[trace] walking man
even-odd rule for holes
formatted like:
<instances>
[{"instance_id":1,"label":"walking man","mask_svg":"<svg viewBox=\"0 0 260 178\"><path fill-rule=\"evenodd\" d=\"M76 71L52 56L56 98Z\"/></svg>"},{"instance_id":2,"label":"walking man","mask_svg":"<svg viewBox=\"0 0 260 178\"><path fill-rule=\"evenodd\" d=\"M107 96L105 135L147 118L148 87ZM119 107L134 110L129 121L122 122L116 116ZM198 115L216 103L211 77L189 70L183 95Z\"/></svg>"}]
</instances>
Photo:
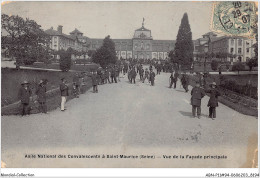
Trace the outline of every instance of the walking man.
<instances>
[{"instance_id":1,"label":"walking man","mask_svg":"<svg viewBox=\"0 0 260 178\"><path fill-rule=\"evenodd\" d=\"M141 64L141 67L139 71L140 81L143 81L144 70Z\"/></svg>"},{"instance_id":2,"label":"walking man","mask_svg":"<svg viewBox=\"0 0 260 178\"><path fill-rule=\"evenodd\" d=\"M36 91L37 99L39 103L39 110L41 113L45 113L45 114L47 113L46 98L46 85L44 81L42 80L40 80L38 87Z\"/></svg>"},{"instance_id":3,"label":"walking man","mask_svg":"<svg viewBox=\"0 0 260 178\"><path fill-rule=\"evenodd\" d=\"M182 85L185 90L186 94L189 90L188 89L188 77L184 71L184 74L182 76L182 80L181 78Z\"/></svg>"},{"instance_id":4,"label":"walking man","mask_svg":"<svg viewBox=\"0 0 260 178\"><path fill-rule=\"evenodd\" d=\"M191 93L191 97L192 113L192 114L195 119L196 109L197 111L197 115L198 119L200 119L201 111L201 100L205 95L204 89L200 88L199 82L196 82L196 84L194 88L192 89Z\"/></svg>"},{"instance_id":5,"label":"walking man","mask_svg":"<svg viewBox=\"0 0 260 178\"><path fill-rule=\"evenodd\" d=\"M150 76L151 86L154 86L155 74L153 71L153 69L151 69Z\"/></svg>"},{"instance_id":6,"label":"walking man","mask_svg":"<svg viewBox=\"0 0 260 178\"><path fill-rule=\"evenodd\" d=\"M136 72L134 67L133 67L130 73L131 78L130 82L132 83L133 81L135 85L135 81L137 73Z\"/></svg>"},{"instance_id":7,"label":"walking man","mask_svg":"<svg viewBox=\"0 0 260 178\"><path fill-rule=\"evenodd\" d=\"M65 104L67 100L68 95L69 97L69 91L67 90L69 90L68 86L66 82L67 82L65 78L63 78L61 79L62 83L60 85L61 99L61 111L65 111Z\"/></svg>"},{"instance_id":8,"label":"walking man","mask_svg":"<svg viewBox=\"0 0 260 178\"><path fill-rule=\"evenodd\" d=\"M210 98L208 102L209 112L209 119L210 117L213 121L216 117L216 107L218 107L218 96L220 96L221 95L219 91L216 88L217 86L215 82L214 82L211 84L210 85L211 88L205 91L205 92L210 94Z\"/></svg>"},{"instance_id":9,"label":"walking man","mask_svg":"<svg viewBox=\"0 0 260 178\"><path fill-rule=\"evenodd\" d=\"M174 77L172 72L169 79L170 80L169 84L170 83L169 89L170 87L171 89L174 82Z\"/></svg>"},{"instance_id":10,"label":"walking man","mask_svg":"<svg viewBox=\"0 0 260 178\"><path fill-rule=\"evenodd\" d=\"M30 101L30 97L32 93L31 89L29 87L29 83L28 81L24 81L21 85L21 87L18 93L18 97L21 101L22 107L22 116L27 115L31 114L30 113L30 105L29 107Z\"/></svg>"},{"instance_id":11,"label":"walking man","mask_svg":"<svg viewBox=\"0 0 260 178\"><path fill-rule=\"evenodd\" d=\"M174 81L173 79L174 85L174 89L176 89L176 85L178 80L178 77L179 75L177 70L174 74Z\"/></svg>"},{"instance_id":12,"label":"walking man","mask_svg":"<svg viewBox=\"0 0 260 178\"><path fill-rule=\"evenodd\" d=\"M146 67L145 72L143 80L143 84L146 78L149 82L149 72L147 68Z\"/></svg>"},{"instance_id":13,"label":"walking man","mask_svg":"<svg viewBox=\"0 0 260 178\"><path fill-rule=\"evenodd\" d=\"M112 83L114 82L117 83L116 76L116 72L114 67L112 67L111 71L111 75L110 73L111 77Z\"/></svg>"},{"instance_id":14,"label":"walking man","mask_svg":"<svg viewBox=\"0 0 260 178\"><path fill-rule=\"evenodd\" d=\"M93 93L98 93L98 88L99 80L99 76L96 71L91 75L93 89Z\"/></svg>"}]
</instances>

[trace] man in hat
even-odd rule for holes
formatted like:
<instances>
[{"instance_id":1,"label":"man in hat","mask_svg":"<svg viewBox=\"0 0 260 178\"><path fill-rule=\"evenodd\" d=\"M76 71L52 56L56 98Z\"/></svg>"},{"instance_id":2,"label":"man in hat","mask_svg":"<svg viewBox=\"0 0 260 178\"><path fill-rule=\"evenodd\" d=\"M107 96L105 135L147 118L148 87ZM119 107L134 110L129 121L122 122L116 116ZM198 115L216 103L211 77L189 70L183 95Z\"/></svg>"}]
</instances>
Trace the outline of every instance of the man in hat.
<instances>
[{"instance_id":1,"label":"man in hat","mask_svg":"<svg viewBox=\"0 0 260 178\"><path fill-rule=\"evenodd\" d=\"M29 107L30 101L30 97L32 94L32 92L30 88L29 87L29 82L25 80L21 85L21 88L19 89L18 96L19 100L21 100L22 108L22 116L27 115L31 114L30 113L30 105Z\"/></svg>"},{"instance_id":2,"label":"man in hat","mask_svg":"<svg viewBox=\"0 0 260 178\"><path fill-rule=\"evenodd\" d=\"M174 89L176 89L176 85L178 80L178 75L179 77L178 71L175 71L174 76L174 81L173 79L174 85Z\"/></svg>"},{"instance_id":3,"label":"man in hat","mask_svg":"<svg viewBox=\"0 0 260 178\"><path fill-rule=\"evenodd\" d=\"M37 99L39 103L39 111L43 113L47 113L46 98L46 85L44 81L45 80L40 80L38 87L36 90Z\"/></svg>"},{"instance_id":4,"label":"man in hat","mask_svg":"<svg viewBox=\"0 0 260 178\"><path fill-rule=\"evenodd\" d=\"M137 74L134 67L133 67L130 72L130 80L131 84L133 81L135 83L136 76Z\"/></svg>"},{"instance_id":5,"label":"man in hat","mask_svg":"<svg viewBox=\"0 0 260 178\"><path fill-rule=\"evenodd\" d=\"M145 74L143 80L143 84L146 78L149 82L149 72L147 67L145 70Z\"/></svg>"},{"instance_id":6,"label":"man in hat","mask_svg":"<svg viewBox=\"0 0 260 178\"><path fill-rule=\"evenodd\" d=\"M183 75L182 76L182 80L181 78L182 85L185 90L186 94L189 90L188 89L188 77L185 71Z\"/></svg>"},{"instance_id":7,"label":"man in hat","mask_svg":"<svg viewBox=\"0 0 260 178\"><path fill-rule=\"evenodd\" d=\"M215 82L214 81L211 85L210 83L210 89L205 90L205 92L210 94L210 98L208 102L208 105L207 105L209 108L209 119L210 117L213 121L216 117L216 107L218 107L218 96L220 96L221 95L219 91L217 90L217 86Z\"/></svg>"},{"instance_id":8,"label":"man in hat","mask_svg":"<svg viewBox=\"0 0 260 178\"><path fill-rule=\"evenodd\" d=\"M191 93L191 97L192 113L193 117L195 117L196 109L197 111L197 115L198 119L200 119L201 111L201 99L205 96L205 92L204 91L200 86L199 82L196 82L195 86L192 90Z\"/></svg>"},{"instance_id":9,"label":"man in hat","mask_svg":"<svg viewBox=\"0 0 260 178\"><path fill-rule=\"evenodd\" d=\"M108 68L106 67L104 75L105 75L105 83L109 82L110 84L109 73Z\"/></svg>"},{"instance_id":10,"label":"man in hat","mask_svg":"<svg viewBox=\"0 0 260 178\"><path fill-rule=\"evenodd\" d=\"M67 90L69 90L68 86L66 82L67 82L65 78L63 78L61 79L62 83L60 85L61 99L61 111L65 111L65 105L68 95L69 97L69 91Z\"/></svg>"},{"instance_id":11,"label":"man in hat","mask_svg":"<svg viewBox=\"0 0 260 178\"><path fill-rule=\"evenodd\" d=\"M94 72L91 76L93 89L93 93L98 93L98 79L99 77L96 71L94 71Z\"/></svg>"},{"instance_id":12,"label":"man in hat","mask_svg":"<svg viewBox=\"0 0 260 178\"><path fill-rule=\"evenodd\" d=\"M117 83L116 74L115 68L113 67L112 67L110 75L111 75L112 84L113 82Z\"/></svg>"},{"instance_id":13,"label":"man in hat","mask_svg":"<svg viewBox=\"0 0 260 178\"><path fill-rule=\"evenodd\" d=\"M144 70L142 64L139 71L140 81L143 81L143 76L144 78L143 74L144 76Z\"/></svg>"},{"instance_id":14,"label":"man in hat","mask_svg":"<svg viewBox=\"0 0 260 178\"><path fill-rule=\"evenodd\" d=\"M150 76L151 86L154 86L155 74L153 71L153 69L151 69Z\"/></svg>"}]
</instances>

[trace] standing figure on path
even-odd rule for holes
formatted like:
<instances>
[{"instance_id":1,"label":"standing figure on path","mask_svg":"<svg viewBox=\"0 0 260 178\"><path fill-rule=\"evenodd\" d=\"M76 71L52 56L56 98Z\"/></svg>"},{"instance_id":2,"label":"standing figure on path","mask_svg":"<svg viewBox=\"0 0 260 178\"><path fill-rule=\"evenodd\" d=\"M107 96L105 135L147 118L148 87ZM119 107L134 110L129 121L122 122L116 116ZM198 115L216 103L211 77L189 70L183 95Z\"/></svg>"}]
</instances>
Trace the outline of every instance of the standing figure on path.
<instances>
[{"instance_id":1,"label":"standing figure on path","mask_svg":"<svg viewBox=\"0 0 260 178\"><path fill-rule=\"evenodd\" d=\"M134 66L130 72L131 80L130 79L131 84L133 81L135 85L135 81L137 73L136 72Z\"/></svg>"},{"instance_id":2,"label":"standing figure on path","mask_svg":"<svg viewBox=\"0 0 260 178\"><path fill-rule=\"evenodd\" d=\"M151 72L153 68L152 64L151 63L149 68L150 72Z\"/></svg>"},{"instance_id":3,"label":"standing figure on path","mask_svg":"<svg viewBox=\"0 0 260 178\"><path fill-rule=\"evenodd\" d=\"M139 71L140 81L143 81L144 74L144 70L142 64L141 67Z\"/></svg>"},{"instance_id":4,"label":"standing figure on path","mask_svg":"<svg viewBox=\"0 0 260 178\"><path fill-rule=\"evenodd\" d=\"M201 111L201 100L205 95L204 89L200 88L199 82L196 82L196 84L194 88L192 89L191 93L191 97L192 113L193 117L195 117L196 111L197 109L197 115L198 119L200 119Z\"/></svg>"},{"instance_id":5,"label":"standing figure on path","mask_svg":"<svg viewBox=\"0 0 260 178\"><path fill-rule=\"evenodd\" d=\"M115 66L115 70L117 82L118 80L120 83L120 77L119 79L120 73L120 71L119 66Z\"/></svg>"},{"instance_id":6,"label":"standing figure on path","mask_svg":"<svg viewBox=\"0 0 260 178\"><path fill-rule=\"evenodd\" d=\"M79 98L80 90L80 80L79 75L80 74L76 73L73 78L73 84L75 87L75 89L76 93L75 93L77 98Z\"/></svg>"},{"instance_id":7,"label":"standing figure on path","mask_svg":"<svg viewBox=\"0 0 260 178\"><path fill-rule=\"evenodd\" d=\"M149 72L147 67L145 70L145 72L143 80L143 84L146 78L149 82Z\"/></svg>"},{"instance_id":8,"label":"standing figure on path","mask_svg":"<svg viewBox=\"0 0 260 178\"><path fill-rule=\"evenodd\" d=\"M150 75L151 86L154 86L155 74L153 71L154 70L151 70Z\"/></svg>"},{"instance_id":9,"label":"standing figure on path","mask_svg":"<svg viewBox=\"0 0 260 178\"><path fill-rule=\"evenodd\" d=\"M100 67L97 69L98 81L98 85L102 84L101 83L102 77L102 67Z\"/></svg>"},{"instance_id":10,"label":"standing figure on path","mask_svg":"<svg viewBox=\"0 0 260 178\"><path fill-rule=\"evenodd\" d=\"M91 76L93 89L93 93L98 93L98 85L99 75L98 77L97 72L94 72Z\"/></svg>"},{"instance_id":11,"label":"standing figure on path","mask_svg":"<svg viewBox=\"0 0 260 178\"><path fill-rule=\"evenodd\" d=\"M21 88L19 89L18 96L19 100L21 100L22 108L22 116L27 115L31 114L30 113L30 105L29 107L30 101L30 97L32 93L31 89L29 87L29 82L27 81L25 81L21 84Z\"/></svg>"},{"instance_id":12,"label":"standing figure on path","mask_svg":"<svg viewBox=\"0 0 260 178\"><path fill-rule=\"evenodd\" d=\"M111 75L112 84L113 82L117 83L116 76L116 72L114 67L112 67L110 75Z\"/></svg>"},{"instance_id":13,"label":"standing figure on path","mask_svg":"<svg viewBox=\"0 0 260 178\"><path fill-rule=\"evenodd\" d=\"M216 107L218 107L218 96L220 96L221 95L219 91L216 88L217 86L215 82L214 82L211 84L210 85L211 88L206 90L205 92L210 94L210 98L208 102L208 105L207 105L209 108L209 119L210 117L213 121L215 117L216 119Z\"/></svg>"},{"instance_id":14,"label":"standing figure on path","mask_svg":"<svg viewBox=\"0 0 260 178\"><path fill-rule=\"evenodd\" d=\"M46 91L47 91L45 82L42 80L40 80L38 87L36 91L37 99L39 103L39 111L43 113L47 113L46 98Z\"/></svg>"},{"instance_id":15,"label":"standing figure on path","mask_svg":"<svg viewBox=\"0 0 260 178\"><path fill-rule=\"evenodd\" d=\"M65 111L65 104L67 100L68 95L69 97L69 91L67 90L69 90L68 86L66 82L66 79L64 78L61 79L62 83L60 85L61 99L61 111Z\"/></svg>"},{"instance_id":16,"label":"standing figure on path","mask_svg":"<svg viewBox=\"0 0 260 178\"><path fill-rule=\"evenodd\" d=\"M188 89L188 77L184 71L184 74L182 76L182 80L181 78L182 85L185 90L186 94L189 90Z\"/></svg>"},{"instance_id":17,"label":"standing figure on path","mask_svg":"<svg viewBox=\"0 0 260 178\"><path fill-rule=\"evenodd\" d=\"M103 82L107 83L107 82L111 83L109 77L109 72L107 67L106 67L104 75L105 75L105 81Z\"/></svg>"},{"instance_id":18,"label":"standing figure on path","mask_svg":"<svg viewBox=\"0 0 260 178\"><path fill-rule=\"evenodd\" d=\"M172 72L169 79L169 81L170 85L169 88L172 88L172 86L174 82L174 76Z\"/></svg>"},{"instance_id":19,"label":"standing figure on path","mask_svg":"<svg viewBox=\"0 0 260 178\"><path fill-rule=\"evenodd\" d=\"M174 74L174 89L176 89L176 85L178 80L178 77L179 75L177 70Z\"/></svg>"}]
</instances>

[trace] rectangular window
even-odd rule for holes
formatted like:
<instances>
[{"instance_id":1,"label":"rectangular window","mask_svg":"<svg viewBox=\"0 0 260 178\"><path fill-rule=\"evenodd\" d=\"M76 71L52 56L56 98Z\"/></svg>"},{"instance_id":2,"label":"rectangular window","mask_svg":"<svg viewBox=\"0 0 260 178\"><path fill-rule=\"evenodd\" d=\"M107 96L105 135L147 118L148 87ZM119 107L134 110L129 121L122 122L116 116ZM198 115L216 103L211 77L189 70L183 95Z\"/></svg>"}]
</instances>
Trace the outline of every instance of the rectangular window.
<instances>
[{"instance_id":1,"label":"rectangular window","mask_svg":"<svg viewBox=\"0 0 260 178\"><path fill-rule=\"evenodd\" d=\"M242 46L242 40L240 38L238 41L238 45L241 46Z\"/></svg>"},{"instance_id":2,"label":"rectangular window","mask_svg":"<svg viewBox=\"0 0 260 178\"><path fill-rule=\"evenodd\" d=\"M246 50L248 54L250 50L249 49L248 47Z\"/></svg>"},{"instance_id":3,"label":"rectangular window","mask_svg":"<svg viewBox=\"0 0 260 178\"><path fill-rule=\"evenodd\" d=\"M233 54L234 50L234 48L230 48L230 53Z\"/></svg>"},{"instance_id":4,"label":"rectangular window","mask_svg":"<svg viewBox=\"0 0 260 178\"><path fill-rule=\"evenodd\" d=\"M242 50L241 52L241 48L238 48L238 53L241 54Z\"/></svg>"},{"instance_id":5,"label":"rectangular window","mask_svg":"<svg viewBox=\"0 0 260 178\"><path fill-rule=\"evenodd\" d=\"M231 39L231 45L234 45L234 39Z\"/></svg>"}]
</instances>

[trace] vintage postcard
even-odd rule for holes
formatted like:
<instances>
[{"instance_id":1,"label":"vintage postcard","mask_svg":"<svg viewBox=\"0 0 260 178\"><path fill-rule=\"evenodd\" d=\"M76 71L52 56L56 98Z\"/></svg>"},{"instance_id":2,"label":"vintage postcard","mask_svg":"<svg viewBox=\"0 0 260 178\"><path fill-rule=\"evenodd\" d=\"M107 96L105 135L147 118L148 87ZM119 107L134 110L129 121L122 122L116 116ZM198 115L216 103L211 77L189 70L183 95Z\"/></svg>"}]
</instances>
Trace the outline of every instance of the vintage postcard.
<instances>
[{"instance_id":1,"label":"vintage postcard","mask_svg":"<svg viewBox=\"0 0 260 178\"><path fill-rule=\"evenodd\" d=\"M257 2L251 1L244 2L240 1L198 2L194 1L160 2L150 1L124 2L116 1L112 2L28 1L2 2L1 11L1 161L2 167L11 168L258 168L258 6Z\"/></svg>"}]
</instances>

